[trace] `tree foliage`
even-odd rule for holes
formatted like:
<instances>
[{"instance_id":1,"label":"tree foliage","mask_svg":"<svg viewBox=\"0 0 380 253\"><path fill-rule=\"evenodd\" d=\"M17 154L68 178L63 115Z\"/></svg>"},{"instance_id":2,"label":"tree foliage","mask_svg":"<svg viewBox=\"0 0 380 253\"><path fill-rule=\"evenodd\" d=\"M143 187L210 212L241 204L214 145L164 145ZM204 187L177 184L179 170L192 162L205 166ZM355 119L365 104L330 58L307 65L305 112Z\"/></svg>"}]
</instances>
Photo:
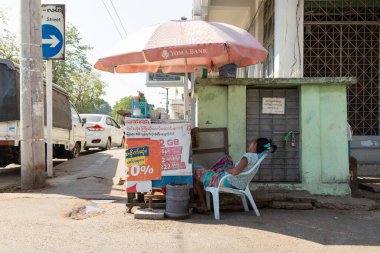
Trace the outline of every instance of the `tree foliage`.
<instances>
[{"instance_id":1,"label":"tree foliage","mask_svg":"<svg viewBox=\"0 0 380 253\"><path fill-rule=\"evenodd\" d=\"M66 57L65 61L57 61L53 62L53 82L66 89L70 96L71 101L74 103L80 113L96 113L103 105L103 110L108 108L101 97L105 94L106 83L100 79L100 75L92 71L92 67L87 58L87 52L92 49L92 47L83 43L82 38L76 27L72 25L68 25L66 29Z\"/></svg>"},{"instance_id":2,"label":"tree foliage","mask_svg":"<svg viewBox=\"0 0 380 253\"><path fill-rule=\"evenodd\" d=\"M70 24L66 27L65 36L65 51L66 59L63 61L53 61L53 82L62 87L68 92L70 99L75 105L80 113L99 113L111 115L112 111L111 106L101 98L105 93L105 89L107 84L100 79L100 75L92 71L92 66L87 58L87 54L92 47L84 43L79 31L75 26ZM17 44L15 35L6 29L7 25L7 16L5 10L0 8L0 58L5 58L13 61L19 63L19 45Z\"/></svg>"},{"instance_id":3,"label":"tree foliage","mask_svg":"<svg viewBox=\"0 0 380 253\"><path fill-rule=\"evenodd\" d=\"M112 112L112 107L109 105L110 104L102 99L99 99L97 102L95 107L92 113L103 114L105 114L111 116Z\"/></svg>"},{"instance_id":4,"label":"tree foliage","mask_svg":"<svg viewBox=\"0 0 380 253\"><path fill-rule=\"evenodd\" d=\"M104 94L105 83L100 79L100 75L98 73L90 72L78 73L74 72L72 76L73 84L71 88L70 97L71 100L75 105L80 113L94 113L96 108L103 104L104 104L104 100L99 98Z\"/></svg>"},{"instance_id":5,"label":"tree foliage","mask_svg":"<svg viewBox=\"0 0 380 253\"><path fill-rule=\"evenodd\" d=\"M6 28L7 26L7 14L4 9L0 9L0 58L5 58L13 61L17 63L19 63L19 53L20 51L18 43L16 42L16 38L14 34L13 34Z\"/></svg>"},{"instance_id":6,"label":"tree foliage","mask_svg":"<svg viewBox=\"0 0 380 253\"><path fill-rule=\"evenodd\" d=\"M117 111L120 110L125 110L129 109L130 110L132 106L133 96L127 96L129 97L124 97L113 106L112 115L114 117L116 117Z\"/></svg>"}]
</instances>

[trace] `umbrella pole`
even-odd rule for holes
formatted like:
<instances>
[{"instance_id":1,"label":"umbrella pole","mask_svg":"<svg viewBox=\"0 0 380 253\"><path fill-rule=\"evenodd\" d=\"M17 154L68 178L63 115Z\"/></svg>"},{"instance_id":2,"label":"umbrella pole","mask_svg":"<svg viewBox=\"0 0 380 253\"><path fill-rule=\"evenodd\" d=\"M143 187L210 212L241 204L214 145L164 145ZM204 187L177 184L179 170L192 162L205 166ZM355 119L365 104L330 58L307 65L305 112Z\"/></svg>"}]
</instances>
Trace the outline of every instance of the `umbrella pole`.
<instances>
[{"instance_id":1,"label":"umbrella pole","mask_svg":"<svg viewBox=\"0 0 380 253\"><path fill-rule=\"evenodd\" d=\"M185 113L185 118L186 122L189 122L190 115L189 110L189 99L188 92L189 94L188 85L188 80L187 63L187 58L185 58L185 72L184 89L184 101L185 107L184 105Z\"/></svg>"}]
</instances>

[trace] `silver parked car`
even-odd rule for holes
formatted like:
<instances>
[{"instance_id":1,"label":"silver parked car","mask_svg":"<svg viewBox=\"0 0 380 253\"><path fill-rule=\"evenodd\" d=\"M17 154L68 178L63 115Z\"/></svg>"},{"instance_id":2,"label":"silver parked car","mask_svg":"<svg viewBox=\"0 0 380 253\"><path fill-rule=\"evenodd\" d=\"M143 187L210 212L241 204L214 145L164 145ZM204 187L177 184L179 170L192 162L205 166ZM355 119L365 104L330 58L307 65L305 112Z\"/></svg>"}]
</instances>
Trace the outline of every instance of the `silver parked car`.
<instances>
[{"instance_id":1,"label":"silver parked car","mask_svg":"<svg viewBox=\"0 0 380 253\"><path fill-rule=\"evenodd\" d=\"M107 115L101 114L80 114L81 118L86 119L85 123L86 131L86 142L84 148L86 151L90 148L100 148L106 150L112 147L124 147L124 129L119 126L113 118Z\"/></svg>"}]
</instances>

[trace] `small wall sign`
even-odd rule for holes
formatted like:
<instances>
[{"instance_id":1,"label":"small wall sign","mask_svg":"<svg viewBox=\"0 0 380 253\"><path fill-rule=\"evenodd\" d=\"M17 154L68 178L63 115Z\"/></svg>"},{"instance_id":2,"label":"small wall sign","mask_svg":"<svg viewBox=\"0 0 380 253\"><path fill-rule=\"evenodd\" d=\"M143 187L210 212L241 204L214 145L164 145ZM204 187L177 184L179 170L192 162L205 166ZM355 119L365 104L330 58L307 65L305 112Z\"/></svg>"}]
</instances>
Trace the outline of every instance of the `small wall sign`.
<instances>
[{"instance_id":1,"label":"small wall sign","mask_svg":"<svg viewBox=\"0 0 380 253\"><path fill-rule=\"evenodd\" d=\"M262 113L265 114L285 114L285 98L267 97L263 97L262 102Z\"/></svg>"}]
</instances>

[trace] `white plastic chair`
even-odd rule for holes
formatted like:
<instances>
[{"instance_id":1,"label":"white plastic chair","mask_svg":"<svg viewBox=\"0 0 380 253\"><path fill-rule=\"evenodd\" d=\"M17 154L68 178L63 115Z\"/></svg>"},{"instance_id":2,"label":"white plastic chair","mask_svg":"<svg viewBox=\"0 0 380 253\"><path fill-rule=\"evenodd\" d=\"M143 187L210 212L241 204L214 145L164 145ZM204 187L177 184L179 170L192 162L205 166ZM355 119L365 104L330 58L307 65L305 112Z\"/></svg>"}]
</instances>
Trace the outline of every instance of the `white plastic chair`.
<instances>
[{"instance_id":1,"label":"white plastic chair","mask_svg":"<svg viewBox=\"0 0 380 253\"><path fill-rule=\"evenodd\" d=\"M252 168L244 172L239 174L239 176L245 175L249 178L247 185L244 190L235 189L221 186L223 181L230 177L234 176L230 174L226 175L221 179L218 187L205 187L206 195L206 201L208 210L210 210L210 192L213 197L214 215L216 220L220 220L219 209L219 192L223 192L228 193L239 195L241 198L245 211L248 212L249 210L247 203L246 198L247 197L255 212L256 216L261 216L249 189L249 184L258 171L259 167L261 163L269 153L265 153Z\"/></svg>"}]
</instances>

